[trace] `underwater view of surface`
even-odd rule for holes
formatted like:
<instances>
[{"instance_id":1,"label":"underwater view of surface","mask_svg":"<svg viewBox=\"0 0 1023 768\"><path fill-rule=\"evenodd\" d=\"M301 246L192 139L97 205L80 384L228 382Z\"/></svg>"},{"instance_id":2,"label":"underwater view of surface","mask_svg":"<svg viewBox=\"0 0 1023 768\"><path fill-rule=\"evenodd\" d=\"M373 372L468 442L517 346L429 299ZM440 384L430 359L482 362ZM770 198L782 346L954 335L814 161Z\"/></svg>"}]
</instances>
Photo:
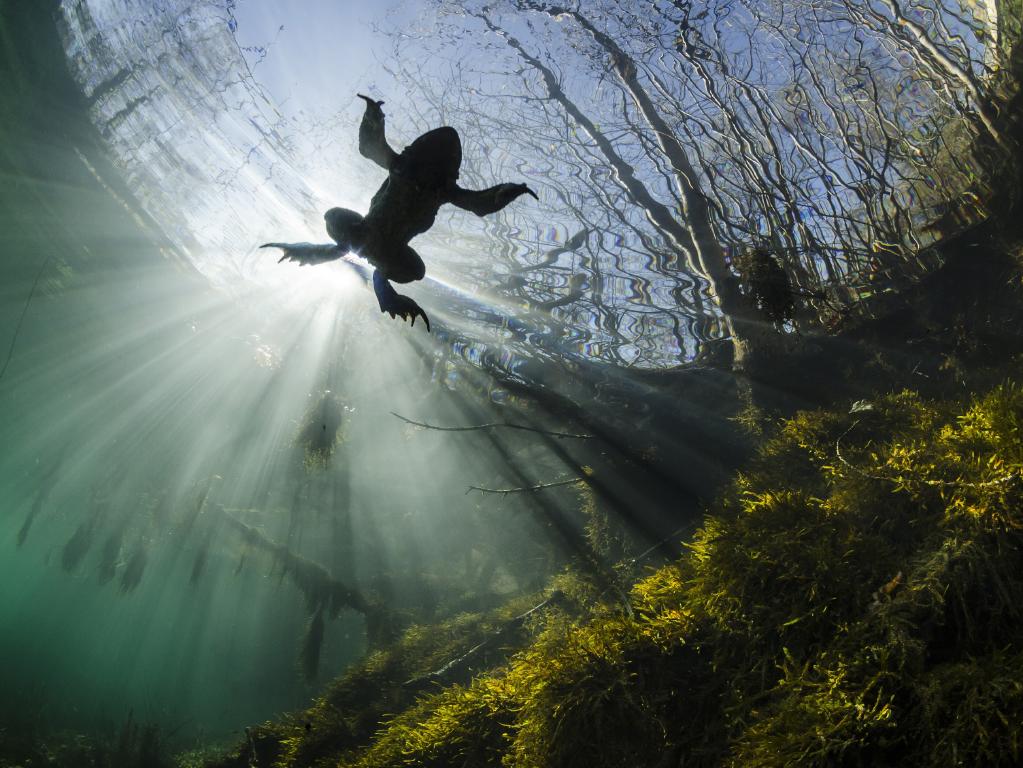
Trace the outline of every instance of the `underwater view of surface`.
<instances>
[{"instance_id":1,"label":"underwater view of surface","mask_svg":"<svg viewBox=\"0 0 1023 768\"><path fill-rule=\"evenodd\" d=\"M645 766L1018 765L1023 763L1023 10L1021 0L465 0L0 0L0 768L230 768L358 766Z\"/></svg>"}]
</instances>

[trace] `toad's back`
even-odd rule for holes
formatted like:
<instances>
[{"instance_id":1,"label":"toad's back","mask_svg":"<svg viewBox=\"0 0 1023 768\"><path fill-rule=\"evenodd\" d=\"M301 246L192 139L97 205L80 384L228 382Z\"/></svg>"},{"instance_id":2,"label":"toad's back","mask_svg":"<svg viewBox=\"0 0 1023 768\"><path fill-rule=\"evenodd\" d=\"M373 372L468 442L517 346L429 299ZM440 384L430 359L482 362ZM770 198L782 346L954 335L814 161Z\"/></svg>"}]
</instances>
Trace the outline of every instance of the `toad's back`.
<instances>
[{"instance_id":1,"label":"toad's back","mask_svg":"<svg viewBox=\"0 0 1023 768\"><path fill-rule=\"evenodd\" d=\"M456 130L450 127L441 127L423 134L397 156L392 164L388 178L374 196L365 219L367 239L366 250L376 250L375 246L406 244L414 236L428 230L433 225L439 206L448 201L458 179L461 156L460 140Z\"/></svg>"}]
</instances>

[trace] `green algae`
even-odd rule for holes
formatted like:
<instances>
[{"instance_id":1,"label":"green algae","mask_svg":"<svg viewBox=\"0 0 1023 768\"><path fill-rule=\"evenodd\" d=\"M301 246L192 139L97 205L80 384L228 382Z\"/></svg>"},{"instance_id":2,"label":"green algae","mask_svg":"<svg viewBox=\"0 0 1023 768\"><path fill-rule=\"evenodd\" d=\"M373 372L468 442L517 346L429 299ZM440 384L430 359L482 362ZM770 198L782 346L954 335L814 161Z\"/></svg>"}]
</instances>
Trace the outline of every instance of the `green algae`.
<instances>
[{"instance_id":1,"label":"green algae","mask_svg":"<svg viewBox=\"0 0 1023 768\"><path fill-rule=\"evenodd\" d=\"M502 651L480 660L466 680L412 692L401 682L444 665L543 595L526 596L490 613L464 614L436 626L418 626L341 678L306 712L260 731L267 745L259 766L759 766L1019 764L1023 728L1023 389L1008 382L972 402L928 401L909 391L860 402L847 410L803 412L777 426L754 459L710 509L680 560L636 576L627 599L580 574L565 573L550 588L564 597L503 639Z\"/></svg>"}]
</instances>

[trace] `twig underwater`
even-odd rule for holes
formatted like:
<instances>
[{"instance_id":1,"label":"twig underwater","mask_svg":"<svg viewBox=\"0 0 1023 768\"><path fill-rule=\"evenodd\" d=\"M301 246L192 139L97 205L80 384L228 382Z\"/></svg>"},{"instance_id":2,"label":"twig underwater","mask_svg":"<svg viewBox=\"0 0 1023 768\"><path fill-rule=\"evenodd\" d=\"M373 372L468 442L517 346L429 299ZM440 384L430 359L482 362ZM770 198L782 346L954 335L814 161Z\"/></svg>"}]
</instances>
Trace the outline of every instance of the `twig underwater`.
<instances>
[{"instance_id":1,"label":"twig underwater","mask_svg":"<svg viewBox=\"0 0 1023 768\"><path fill-rule=\"evenodd\" d=\"M408 424L422 428L439 431L456 432L476 431L499 428L505 428L526 431L562 439L592 439L593 435L585 434L554 431L507 422L490 422L482 424L465 426L441 426L419 421L408 418L395 412L391 411L391 415Z\"/></svg>"},{"instance_id":2,"label":"twig underwater","mask_svg":"<svg viewBox=\"0 0 1023 768\"><path fill-rule=\"evenodd\" d=\"M15 327L7 355L0 373L0 381L2 379L12 358L16 343L26 315L37 287L42 275L52 258L53 254L52 251L46 258L38 270L29 293L27 297L18 321Z\"/></svg>"},{"instance_id":3,"label":"twig underwater","mask_svg":"<svg viewBox=\"0 0 1023 768\"><path fill-rule=\"evenodd\" d=\"M505 495L516 493L533 492L551 488L586 482L588 478L582 477L577 477L564 480L538 484L539 485L508 488L490 488L470 485L466 491L466 495L473 491L478 491L485 495L489 493Z\"/></svg>"},{"instance_id":4,"label":"twig underwater","mask_svg":"<svg viewBox=\"0 0 1023 768\"><path fill-rule=\"evenodd\" d=\"M469 664L484 651L491 647L511 632L522 626L529 618L545 608L564 600L564 594L557 590L546 599L519 615L508 620L495 631L464 653L448 662L438 669L410 679L403 683L403 688L421 688L433 683L443 685L467 668Z\"/></svg>"}]
</instances>

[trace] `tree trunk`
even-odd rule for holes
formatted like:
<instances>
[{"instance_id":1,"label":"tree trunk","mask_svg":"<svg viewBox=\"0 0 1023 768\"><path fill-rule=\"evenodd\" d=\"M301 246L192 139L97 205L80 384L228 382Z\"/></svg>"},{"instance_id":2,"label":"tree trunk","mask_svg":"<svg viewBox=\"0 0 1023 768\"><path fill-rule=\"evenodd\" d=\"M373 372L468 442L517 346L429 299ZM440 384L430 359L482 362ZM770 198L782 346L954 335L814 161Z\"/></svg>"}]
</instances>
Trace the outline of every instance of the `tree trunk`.
<instances>
[{"instance_id":1,"label":"tree trunk","mask_svg":"<svg viewBox=\"0 0 1023 768\"><path fill-rule=\"evenodd\" d=\"M571 17L607 52L615 72L653 134L658 146L670 164L682 203L685 237L693 249L694 267L707 281L721 311L732 338L734 354L733 366L738 371L753 375L762 362L755 359L760 348L776 349L778 345L778 331L762 320L749 300L741 293L714 230L708 199L701 188L697 173L677 136L660 113L638 78L638 69L632 58L608 35L600 31L584 16L577 11L557 6L548 6L528 0L522 0L523 7L552 17ZM672 217L670 226L675 230L683 227ZM650 193L643 187L643 194L650 199Z\"/></svg>"}]
</instances>

